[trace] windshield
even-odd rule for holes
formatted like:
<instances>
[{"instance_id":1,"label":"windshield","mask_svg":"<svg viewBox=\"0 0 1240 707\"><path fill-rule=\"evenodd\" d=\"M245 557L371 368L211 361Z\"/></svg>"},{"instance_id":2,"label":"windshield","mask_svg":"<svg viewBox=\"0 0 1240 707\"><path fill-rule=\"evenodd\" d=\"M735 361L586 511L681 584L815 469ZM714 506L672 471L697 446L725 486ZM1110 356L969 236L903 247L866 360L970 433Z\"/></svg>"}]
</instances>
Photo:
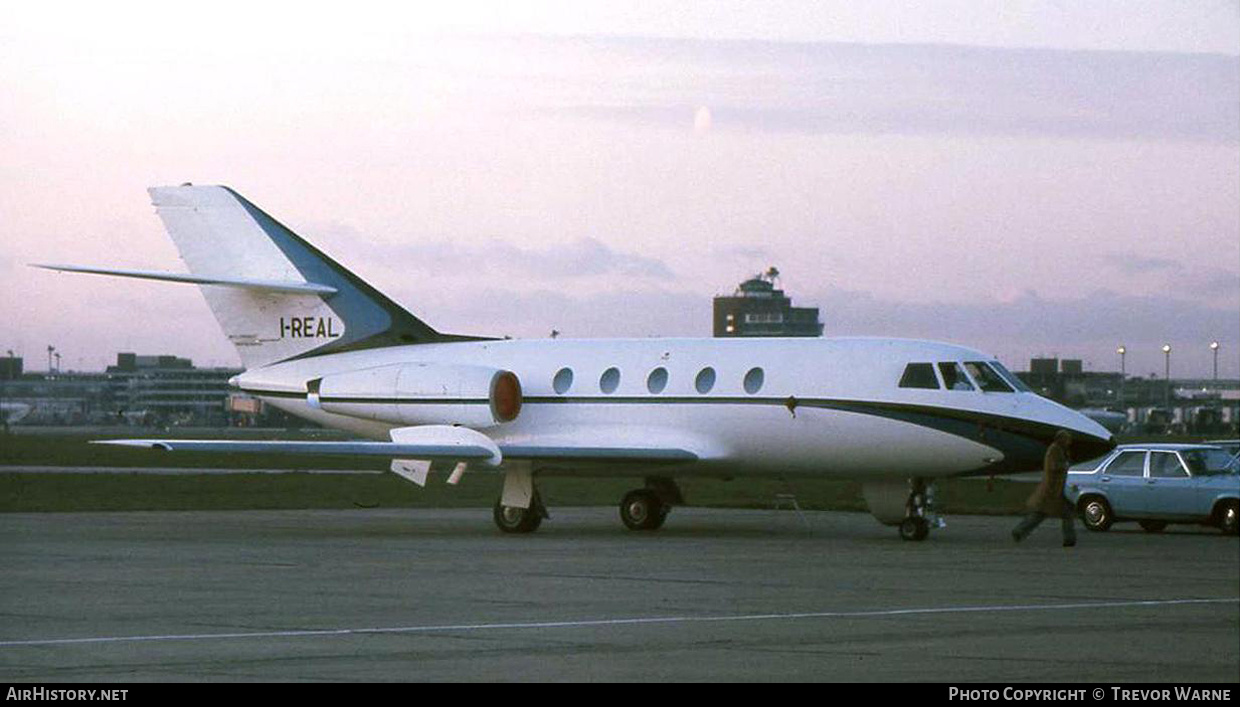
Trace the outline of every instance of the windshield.
<instances>
[{"instance_id":1,"label":"windshield","mask_svg":"<svg viewBox=\"0 0 1240 707\"><path fill-rule=\"evenodd\" d=\"M998 373L985 362L965 362L965 367L981 389L986 392L1004 392L1009 393L1013 392L1013 387L1006 382Z\"/></svg>"},{"instance_id":2,"label":"windshield","mask_svg":"<svg viewBox=\"0 0 1240 707\"><path fill-rule=\"evenodd\" d=\"M970 391L975 389L969 381L962 366L958 363L954 362L942 362L938 364L942 375L945 386L949 390L953 390Z\"/></svg>"},{"instance_id":3,"label":"windshield","mask_svg":"<svg viewBox=\"0 0 1240 707\"><path fill-rule=\"evenodd\" d=\"M1180 452L1182 457L1192 474L1197 475L1233 474L1237 473L1237 459L1220 449L1200 449Z\"/></svg>"},{"instance_id":4,"label":"windshield","mask_svg":"<svg viewBox=\"0 0 1240 707\"><path fill-rule=\"evenodd\" d=\"M989 363L999 374L1019 392L1033 392L1031 388L1027 385L1018 377L997 361L993 361Z\"/></svg>"}]
</instances>

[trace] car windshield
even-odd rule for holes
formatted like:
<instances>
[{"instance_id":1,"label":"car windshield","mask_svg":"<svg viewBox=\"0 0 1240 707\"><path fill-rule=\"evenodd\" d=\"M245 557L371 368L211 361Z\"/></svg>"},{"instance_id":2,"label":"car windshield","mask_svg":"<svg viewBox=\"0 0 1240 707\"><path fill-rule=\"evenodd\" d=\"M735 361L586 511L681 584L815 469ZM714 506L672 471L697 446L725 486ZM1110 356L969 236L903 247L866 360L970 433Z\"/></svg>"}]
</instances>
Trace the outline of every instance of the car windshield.
<instances>
[{"instance_id":1,"label":"car windshield","mask_svg":"<svg viewBox=\"0 0 1240 707\"><path fill-rule=\"evenodd\" d=\"M1221 449L1200 449L1180 452L1182 457L1192 474L1199 475L1238 474L1238 460Z\"/></svg>"}]
</instances>

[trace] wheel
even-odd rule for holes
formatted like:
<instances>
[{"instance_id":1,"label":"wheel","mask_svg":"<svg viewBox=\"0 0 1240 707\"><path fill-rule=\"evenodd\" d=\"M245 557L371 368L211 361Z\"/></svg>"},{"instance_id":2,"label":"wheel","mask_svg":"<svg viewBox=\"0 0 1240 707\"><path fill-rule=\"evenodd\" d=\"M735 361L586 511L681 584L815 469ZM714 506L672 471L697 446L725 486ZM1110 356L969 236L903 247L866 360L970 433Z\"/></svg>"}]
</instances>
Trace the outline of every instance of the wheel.
<instances>
[{"instance_id":1,"label":"wheel","mask_svg":"<svg viewBox=\"0 0 1240 707\"><path fill-rule=\"evenodd\" d=\"M500 530L506 533L529 533L535 531L541 524L542 516L533 505L527 509L516 507L506 506L497 501L493 510L494 522Z\"/></svg>"},{"instance_id":2,"label":"wheel","mask_svg":"<svg viewBox=\"0 0 1240 707\"><path fill-rule=\"evenodd\" d=\"M1097 496L1091 496L1082 500L1080 506L1082 520L1085 527L1092 531L1105 531L1109 529L1114 521L1113 511L1105 499Z\"/></svg>"},{"instance_id":3,"label":"wheel","mask_svg":"<svg viewBox=\"0 0 1240 707\"><path fill-rule=\"evenodd\" d=\"M654 530L660 528L663 524L669 511L668 507L664 504L655 493L647 489L633 490L625 495L620 504L620 515L625 526L631 530Z\"/></svg>"},{"instance_id":4,"label":"wheel","mask_svg":"<svg viewBox=\"0 0 1240 707\"><path fill-rule=\"evenodd\" d=\"M1140 520L1139 524L1141 528L1150 533L1158 533L1163 531L1167 525L1167 521L1155 520Z\"/></svg>"},{"instance_id":5,"label":"wheel","mask_svg":"<svg viewBox=\"0 0 1240 707\"><path fill-rule=\"evenodd\" d=\"M920 541L925 540L928 536L930 528L928 523L925 518L918 516L911 516L905 518L901 523L899 527L899 534L902 539L908 541Z\"/></svg>"},{"instance_id":6,"label":"wheel","mask_svg":"<svg viewBox=\"0 0 1240 707\"><path fill-rule=\"evenodd\" d=\"M1240 502L1232 500L1227 502L1220 507L1218 513L1218 524L1223 533L1228 534L1240 534Z\"/></svg>"}]
</instances>

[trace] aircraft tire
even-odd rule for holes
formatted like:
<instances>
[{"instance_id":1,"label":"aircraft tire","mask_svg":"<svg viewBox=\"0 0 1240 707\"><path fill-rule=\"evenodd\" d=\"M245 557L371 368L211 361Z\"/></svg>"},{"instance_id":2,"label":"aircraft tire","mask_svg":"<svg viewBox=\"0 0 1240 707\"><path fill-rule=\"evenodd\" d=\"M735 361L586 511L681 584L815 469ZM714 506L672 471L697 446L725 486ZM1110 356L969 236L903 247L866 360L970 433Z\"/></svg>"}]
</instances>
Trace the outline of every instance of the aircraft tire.
<instances>
[{"instance_id":1,"label":"aircraft tire","mask_svg":"<svg viewBox=\"0 0 1240 707\"><path fill-rule=\"evenodd\" d=\"M497 501L493 510L493 518L496 525L500 530L506 533L530 533L538 529L542 520L542 515L532 506L526 509L506 506Z\"/></svg>"},{"instance_id":2,"label":"aircraft tire","mask_svg":"<svg viewBox=\"0 0 1240 707\"><path fill-rule=\"evenodd\" d=\"M620 515L623 523L629 530L656 530L662 526L670 509L665 505L653 491L646 489L633 490L625 495L620 504Z\"/></svg>"},{"instance_id":3,"label":"aircraft tire","mask_svg":"<svg viewBox=\"0 0 1240 707\"><path fill-rule=\"evenodd\" d=\"M924 541L928 536L930 528L926 519L919 516L911 516L904 519L899 526L899 534L902 539L908 541Z\"/></svg>"}]
</instances>

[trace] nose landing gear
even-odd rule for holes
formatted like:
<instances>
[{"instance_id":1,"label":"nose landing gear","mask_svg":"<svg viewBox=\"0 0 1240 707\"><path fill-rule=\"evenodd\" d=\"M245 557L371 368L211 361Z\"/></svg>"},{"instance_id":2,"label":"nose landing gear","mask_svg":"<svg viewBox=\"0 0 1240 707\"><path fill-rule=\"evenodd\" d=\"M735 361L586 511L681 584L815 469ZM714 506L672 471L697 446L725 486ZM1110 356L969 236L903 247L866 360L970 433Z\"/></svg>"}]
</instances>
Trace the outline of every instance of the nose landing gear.
<instances>
[{"instance_id":1,"label":"nose landing gear","mask_svg":"<svg viewBox=\"0 0 1240 707\"><path fill-rule=\"evenodd\" d=\"M946 522L937 512L935 505L935 488L933 483L927 484L924 478L916 477L909 480L909 492L905 507L905 516L899 526L899 533L901 538L908 541L921 541L927 538L931 528L941 528L946 526Z\"/></svg>"},{"instance_id":2,"label":"nose landing gear","mask_svg":"<svg viewBox=\"0 0 1240 707\"><path fill-rule=\"evenodd\" d=\"M873 516L885 525L897 526L901 538L908 541L921 541L927 538L931 529L945 527L946 523L936 510L934 485L921 477L913 477L906 481L890 480L869 482L863 485L863 494Z\"/></svg>"}]
</instances>

